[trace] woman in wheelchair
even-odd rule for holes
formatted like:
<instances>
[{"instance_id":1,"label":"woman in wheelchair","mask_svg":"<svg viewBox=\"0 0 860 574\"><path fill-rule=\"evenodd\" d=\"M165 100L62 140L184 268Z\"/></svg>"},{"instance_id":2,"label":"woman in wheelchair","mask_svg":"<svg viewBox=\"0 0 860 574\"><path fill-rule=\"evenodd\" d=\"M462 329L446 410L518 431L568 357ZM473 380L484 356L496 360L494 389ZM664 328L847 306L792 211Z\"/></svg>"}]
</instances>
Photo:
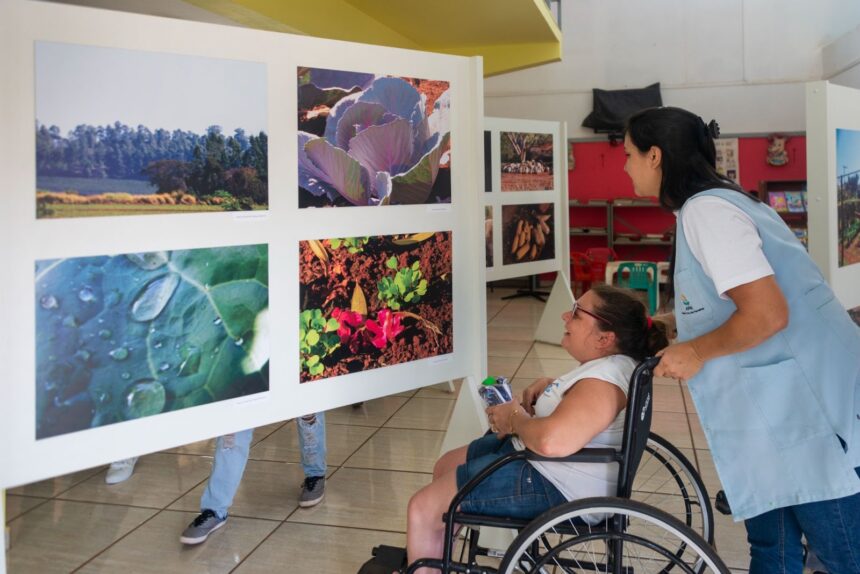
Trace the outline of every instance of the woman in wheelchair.
<instances>
[{"instance_id":1,"label":"woman in wheelchair","mask_svg":"<svg viewBox=\"0 0 860 574\"><path fill-rule=\"evenodd\" d=\"M445 529L442 517L459 489L481 470L498 458L512 451L527 448L543 456L560 457L574 453L585 447L619 448L622 440L627 390L632 373L639 362L667 345L666 326L648 317L644 304L627 291L607 286L596 286L581 296L570 311L563 314L564 330L561 346L581 365L558 379L540 378L524 390L521 402L517 400L487 409L491 432L467 445L446 453L436 462L432 482L414 495L409 502L407 520L407 551L409 563L420 557L442 557ZM616 490L617 464L552 463L517 461L502 467L463 499L460 510L471 513L529 519L566 501L589 497L614 495Z\"/></svg>"}]
</instances>

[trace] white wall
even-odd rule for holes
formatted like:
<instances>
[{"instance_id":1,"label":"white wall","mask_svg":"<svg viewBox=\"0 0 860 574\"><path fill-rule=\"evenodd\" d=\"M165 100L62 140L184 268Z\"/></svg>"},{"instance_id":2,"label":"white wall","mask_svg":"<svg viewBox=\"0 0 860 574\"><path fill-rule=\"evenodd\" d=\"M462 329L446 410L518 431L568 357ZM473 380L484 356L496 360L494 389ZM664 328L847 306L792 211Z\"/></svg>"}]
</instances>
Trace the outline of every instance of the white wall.
<instances>
[{"instance_id":1,"label":"white wall","mask_svg":"<svg viewBox=\"0 0 860 574\"><path fill-rule=\"evenodd\" d=\"M860 25L829 44L822 49L822 59L824 71L823 79L827 79L832 83L855 88L860 88Z\"/></svg>"},{"instance_id":2,"label":"white wall","mask_svg":"<svg viewBox=\"0 0 860 574\"><path fill-rule=\"evenodd\" d=\"M567 121L569 138L594 137L593 131L579 127L592 105L591 88L616 89L639 87L660 81L664 104L686 107L704 116L717 118L724 133L746 133L805 130L804 82L823 77L822 49L857 27L860 22L860 3L856 0L818 0L814 2L767 0L564 0L562 9L563 61L490 78L485 81L485 114L494 116Z\"/></svg>"}]
</instances>

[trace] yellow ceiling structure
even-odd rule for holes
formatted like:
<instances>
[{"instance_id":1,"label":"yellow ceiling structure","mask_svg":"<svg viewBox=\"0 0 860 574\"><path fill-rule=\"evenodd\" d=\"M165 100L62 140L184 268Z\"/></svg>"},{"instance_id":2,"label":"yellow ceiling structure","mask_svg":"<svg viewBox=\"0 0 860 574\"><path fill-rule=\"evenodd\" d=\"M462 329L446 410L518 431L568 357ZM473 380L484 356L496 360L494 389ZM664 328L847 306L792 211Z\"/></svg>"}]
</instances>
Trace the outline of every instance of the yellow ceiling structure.
<instances>
[{"instance_id":1,"label":"yellow ceiling structure","mask_svg":"<svg viewBox=\"0 0 860 574\"><path fill-rule=\"evenodd\" d=\"M190 3L250 27L342 40L468 56L484 56L484 74L488 76L560 60L562 34L543 0L185 0Z\"/></svg>"}]
</instances>

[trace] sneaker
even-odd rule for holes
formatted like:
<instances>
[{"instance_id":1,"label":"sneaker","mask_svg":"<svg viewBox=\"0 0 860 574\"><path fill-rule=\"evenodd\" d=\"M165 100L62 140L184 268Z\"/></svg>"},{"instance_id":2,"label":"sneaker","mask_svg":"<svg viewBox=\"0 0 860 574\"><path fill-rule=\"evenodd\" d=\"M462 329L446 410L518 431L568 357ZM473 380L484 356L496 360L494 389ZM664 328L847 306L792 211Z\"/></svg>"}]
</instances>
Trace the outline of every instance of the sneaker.
<instances>
[{"instance_id":1,"label":"sneaker","mask_svg":"<svg viewBox=\"0 0 860 574\"><path fill-rule=\"evenodd\" d=\"M105 482L108 484L115 484L123 482L132 476L138 457L133 457L131 458L125 459L113 462L107 471L105 477Z\"/></svg>"},{"instance_id":2,"label":"sneaker","mask_svg":"<svg viewBox=\"0 0 860 574\"><path fill-rule=\"evenodd\" d=\"M183 532L180 538L180 543L188 545L194 545L199 544L205 541L211 533L220 528L225 524L226 518L219 518L214 511L205 508L189 525Z\"/></svg>"},{"instance_id":3,"label":"sneaker","mask_svg":"<svg viewBox=\"0 0 860 574\"><path fill-rule=\"evenodd\" d=\"M325 487L325 476L315 476L313 477L306 477L302 485L302 490L299 502L299 507L311 507L317 504L323 499Z\"/></svg>"}]
</instances>

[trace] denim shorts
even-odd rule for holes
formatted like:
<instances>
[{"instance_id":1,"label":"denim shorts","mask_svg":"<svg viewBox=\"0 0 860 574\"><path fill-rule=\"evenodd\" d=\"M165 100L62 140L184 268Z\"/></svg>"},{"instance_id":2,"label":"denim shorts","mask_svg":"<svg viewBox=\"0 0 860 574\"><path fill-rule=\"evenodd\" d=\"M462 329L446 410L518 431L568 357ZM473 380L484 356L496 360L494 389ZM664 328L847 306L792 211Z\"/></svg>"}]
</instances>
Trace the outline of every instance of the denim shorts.
<instances>
[{"instance_id":1,"label":"denim shorts","mask_svg":"<svg viewBox=\"0 0 860 574\"><path fill-rule=\"evenodd\" d=\"M494 472L475 487L463 500L460 507L462 512L494 516L499 516L523 519L530 519L553 507L566 502L565 496L526 460L518 460L509 463ZM470 443L467 450L466 463L457 467L457 489L462 487L484 468L502 456L515 451L510 436L500 440L493 434L488 434Z\"/></svg>"}]
</instances>

